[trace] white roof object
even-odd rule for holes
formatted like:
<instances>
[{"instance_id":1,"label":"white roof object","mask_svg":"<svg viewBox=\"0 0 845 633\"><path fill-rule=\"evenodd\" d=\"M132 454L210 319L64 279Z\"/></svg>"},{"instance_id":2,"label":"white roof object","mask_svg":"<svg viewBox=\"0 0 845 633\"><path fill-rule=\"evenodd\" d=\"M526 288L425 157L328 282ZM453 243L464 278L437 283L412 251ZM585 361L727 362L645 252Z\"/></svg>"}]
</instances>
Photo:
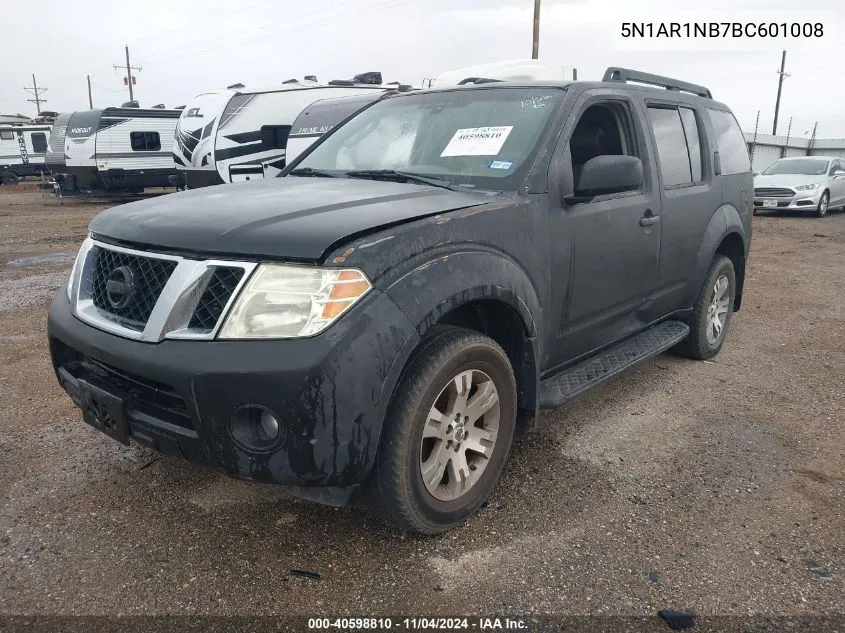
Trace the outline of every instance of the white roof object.
<instances>
[{"instance_id":1,"label":"white roof object","mask_svg":"<svg viewBox=\"0 0 845 633\"><path fill-rule=\"evenodd\" d=\"M447 71L438 76L434 87L440 88L458 84L465 79L471 77L494 79L505 81L566 81L566 69L562 66L531 59L522 59L520 60L508 60L478 65Z\"/></svg>"}]
</instances>

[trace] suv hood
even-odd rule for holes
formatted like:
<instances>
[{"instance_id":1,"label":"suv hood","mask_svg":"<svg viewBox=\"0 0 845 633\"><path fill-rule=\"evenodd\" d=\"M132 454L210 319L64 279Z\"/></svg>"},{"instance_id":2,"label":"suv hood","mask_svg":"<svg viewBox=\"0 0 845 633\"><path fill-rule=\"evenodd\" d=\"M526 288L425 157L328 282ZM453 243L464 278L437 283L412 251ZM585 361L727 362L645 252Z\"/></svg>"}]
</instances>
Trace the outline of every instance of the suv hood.
<instances>
[{"instance_id":1,"label":"suv hood","mask_svg":"<svg viewBox=\"0 0 845 633\"><path fill-rule=\"evenodd\" d=\"M754 178L754 187L779 187L792 188L796 186L816 183L823 184L827 177L823 175L778 174L780 175L759 175Z\"/></svg>"},{"instance_id":2,"label":"suv hood","mask_svg":"<svg viewBox=\"0 0 845 633\"><path fill-rule=\"evenodd\" d=\"M166 195L156 199L134 202L104 211L91 222L89 229L98 236L168 250L309 260L318 260L337 242L387 226L457 209L480 205L490 201L489 194L459 192L426 185L358 179L307 177L285 177L215 186Z\"/></svg>"}]
</instances>

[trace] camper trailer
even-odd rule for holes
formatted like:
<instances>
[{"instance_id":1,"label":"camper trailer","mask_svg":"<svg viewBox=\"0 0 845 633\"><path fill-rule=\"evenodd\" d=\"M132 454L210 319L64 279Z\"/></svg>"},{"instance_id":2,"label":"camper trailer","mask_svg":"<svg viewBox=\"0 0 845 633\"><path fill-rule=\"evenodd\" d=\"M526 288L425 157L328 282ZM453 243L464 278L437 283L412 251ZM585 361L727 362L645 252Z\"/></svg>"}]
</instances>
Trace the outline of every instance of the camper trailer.
<instances>
[{"instance_id":1,"label":"camper trailer","mask_svg":"<svg viewBox=\"0 0 845 633\"><path fill-rule=\"evenodd\" d=\"M147 187L170 187L170 176L176 174L173 158L174 133L181 110L157 108L142 109L134 107L112 107L61 114L55 120L49 142L47 164L64 192L96 190L115 192L138 192Z\"/></svg>"},{"instance_id":2,"label":"camper trailer","mask_svg":"<svg viewBox=\"0 0 845 633\"><path fill-rule=\"evenodd\" d=\"M183 183L192 188L273 176L283 168L286 162L305 149L327 130L300 131L293 143L292 128L296 119L312 104L337 97L354 98L324 112L331 113L335 123L390 90L399 90L399 84L383 84L380 73L367 73L350 80L336 80L321 84L311 76L302 81L290 80L277 87L260 90L247 90L241 86L202 93L184 108L176 129L176 143L173 160L184 177ZM355 101L360 95L365 101Z\"/></svg>"},{"instance_id":3,"label":"camper trailer","mask_svg":"<svg viewBox=\"0 0 845 633\"><path fill-rule=\"evenodd\" d=\"M45 159L50 131L50 125L0 125L0 184L16 184L22 177L39 175L46 170Z\"/></svg>"},{"instance_id":4,"label":"camper trailer","mask_svg":"<svg viewBox=\"0 0 845 633\"><path fill-rule=\"evenodd\" d=\"M570 66L563 66L534 59L511 59L446 71L434 79L427 81L425 87L438 88L490 81L507 81L511 82L532 81L555 81L576 80L578 70Z\"/></svg>"}]
</instances>

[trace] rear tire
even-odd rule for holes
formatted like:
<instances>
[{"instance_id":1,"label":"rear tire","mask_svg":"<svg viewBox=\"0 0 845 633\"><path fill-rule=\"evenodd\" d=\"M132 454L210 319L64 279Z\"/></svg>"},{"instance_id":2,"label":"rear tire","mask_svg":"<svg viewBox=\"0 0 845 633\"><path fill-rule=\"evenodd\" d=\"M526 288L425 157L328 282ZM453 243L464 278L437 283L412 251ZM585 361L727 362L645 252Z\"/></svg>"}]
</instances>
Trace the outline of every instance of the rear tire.
<instances>
[{"instance_id":1,"label":"rear tire","mask_svg":"<svg viewBox=\"0 0 845 633\"><path fill-rule=\"evenodd\" d=\"M825 216L828 212L829 206L830 195L828 191L824 191L820 199L819 203L815 212L815 216L820 218Z\"/></svg>"},{"instance_id":2,"label":"rear tire","mask_svg":"<svg viewBox=\"0 0 845 633\"><path fill-rule=\"evenodd\" d=\"M488 497L500 475L511 445L517 413L516 381L507 354L490 338L468 329L439 325L426 340L405 369L389 408L374 471L369 483L371 499L388 518L406 530L427 535L438 534L460 524L477 511Z\"/></svg>"},{"instance_id":3,"label":"rear tire","mask_svg":"<svg viewBox=\"0 0 845 633\"><path fill-rule=\"evenodd\" d=\"M6 170L0 173L0 183L7 185L17 185L21 178L18 174L10 170Z\"/></svg>"},{"instance_id":4,"label":"rear tire","mask_svg":"<svg viewBox=\"0 0 845 633\"><path fill-rule=\"evenodd\" d=\"M720 254L716 254L694 305L692 314L689 320L690 332L687 338L672 349L679 355L698 360L706 360L718 354L725 340L731 319L735 297L736 281L735 271L732 260Z\"/></svg>"}]
</instances>

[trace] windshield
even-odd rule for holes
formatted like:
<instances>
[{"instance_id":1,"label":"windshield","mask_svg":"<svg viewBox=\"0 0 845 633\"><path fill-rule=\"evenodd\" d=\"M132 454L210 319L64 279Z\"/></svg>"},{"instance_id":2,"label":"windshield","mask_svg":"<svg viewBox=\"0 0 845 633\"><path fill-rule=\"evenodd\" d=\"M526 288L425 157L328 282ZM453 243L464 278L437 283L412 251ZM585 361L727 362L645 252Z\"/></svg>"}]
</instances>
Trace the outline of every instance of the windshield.
<instances>
[{"instance_id":1,"label":"windshield","mask_svg":"<svg viewBox=\"0 0 845 633\"><path fill-rule=\"evenodd\" d=\"M539 139L564 91L553 88L489 88L406 95L384 100L363 111L337 130L296 166L296 170L310 169L342 175L359 170L397 170L447 181L456 185L493 190L514 190L519 188L533 160Z\"/></svg>"},{"instance_id":2,"label":"windshield","mask_svg":"<svg viewBox=\"0 0 845 633\"><path fill-rule=\"evenodd\" d=\"M819 176L827 174L828 164L828 160L814 159L802 159L798 160L783 160L775 162L762 172L763 175L783 175L787 174L796 175L815 175Z\"/></svg>"}]
</instances>

